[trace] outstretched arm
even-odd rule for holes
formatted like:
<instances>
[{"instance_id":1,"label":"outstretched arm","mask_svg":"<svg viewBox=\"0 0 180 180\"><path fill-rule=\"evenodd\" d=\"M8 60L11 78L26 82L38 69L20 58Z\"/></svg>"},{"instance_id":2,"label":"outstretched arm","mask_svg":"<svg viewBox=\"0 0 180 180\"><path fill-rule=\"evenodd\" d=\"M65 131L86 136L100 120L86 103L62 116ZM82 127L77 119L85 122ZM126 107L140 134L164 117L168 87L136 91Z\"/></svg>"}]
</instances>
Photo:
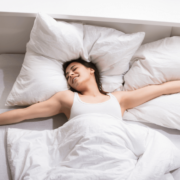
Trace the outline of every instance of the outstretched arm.
<instances>
[{"instance_id":1,"label":"outstretched arm","mask_svg":"<svg viewBox=\"0 0 180 180\"><path fill-rule=\"evenodd\" d=\"M119 102L124 112L126 109L130 109L140 105L146 102L162 95L172 94L175 93L179 93L180 91L180 80L176 80L178 81L171 81L167 82L157 85L150 85L136 90L130 91L119 91L114 93L120 93L118 94L119 98Z\"/></svg>"},{"instance_id":2,"label":"outstretched arm","mask_svg":"<svg viewBox=\"0 0 180 180\"><path fill-rule=\"evenodd\" d=\"M21 122L22 121L27 119L31 119L43 117L48 117L53 116L62 112L62 105L61 100L65 93L65 91L60 91L62 92L57 92L57 93L47 100L39 103L34 104L25 108L20 109L16 109L0 114L0 125L4 125Z\"/></svg>"}]
</instances>

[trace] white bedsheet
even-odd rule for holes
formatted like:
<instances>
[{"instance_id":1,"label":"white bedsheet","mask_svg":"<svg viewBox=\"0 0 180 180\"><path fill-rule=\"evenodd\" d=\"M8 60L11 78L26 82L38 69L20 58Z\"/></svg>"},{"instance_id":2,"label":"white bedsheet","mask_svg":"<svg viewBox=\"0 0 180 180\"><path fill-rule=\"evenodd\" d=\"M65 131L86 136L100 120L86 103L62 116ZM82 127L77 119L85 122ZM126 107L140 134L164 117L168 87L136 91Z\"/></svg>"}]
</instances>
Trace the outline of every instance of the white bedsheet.
<instances>
[{"instance_id":1,"label":"white bedsheet","mask_svg":"<svg viewBox=\"0 0 180 180\"><path fill-rule=\"evenodd\" d=\"M78 116L70 120L60 127L56 129L52 130L37 131L8 128L7 135L7 145L8 159L12 175L14 180L62 180L90 180L88 179L97 180L167 180L174 179L172 175L168 172L180 168L180 150L166 137L160 133L149 128L133 124L126 124L121 120L108 115L94 114L87 114Z\"/></svg>"}]
</instances>

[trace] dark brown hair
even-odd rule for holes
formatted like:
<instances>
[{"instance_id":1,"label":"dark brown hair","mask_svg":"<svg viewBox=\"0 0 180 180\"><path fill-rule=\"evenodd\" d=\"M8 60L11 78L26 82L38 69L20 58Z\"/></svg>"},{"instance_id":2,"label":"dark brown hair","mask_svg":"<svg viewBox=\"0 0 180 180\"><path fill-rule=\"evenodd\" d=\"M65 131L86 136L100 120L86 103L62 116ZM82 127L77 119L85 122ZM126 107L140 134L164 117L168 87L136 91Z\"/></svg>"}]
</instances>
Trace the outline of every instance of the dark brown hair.
<instances>
[{"instance_id":1,"label":"dark brown hair","mask_svg":"<svg viewBox=\"0 0 180 180\"><path fill-rule=\"evenodd\" d=\"M104 91L103 92L102 85L102 84L100 80L100 75L98 70L95 64L91 62L88 62L84 60L80 57L80 58L68 61L64 63L63 64L63 69L65 77L66 77L66 69L70 63L75 62L81 63L83 65L88 68L91 68L95 70L95 72L94 72L97 85L98 85L98 88L101 93L106 95L108 92ZM70 89L71 91L81 93L79 92L70 86Z\"/></svg>"}]
</instances>

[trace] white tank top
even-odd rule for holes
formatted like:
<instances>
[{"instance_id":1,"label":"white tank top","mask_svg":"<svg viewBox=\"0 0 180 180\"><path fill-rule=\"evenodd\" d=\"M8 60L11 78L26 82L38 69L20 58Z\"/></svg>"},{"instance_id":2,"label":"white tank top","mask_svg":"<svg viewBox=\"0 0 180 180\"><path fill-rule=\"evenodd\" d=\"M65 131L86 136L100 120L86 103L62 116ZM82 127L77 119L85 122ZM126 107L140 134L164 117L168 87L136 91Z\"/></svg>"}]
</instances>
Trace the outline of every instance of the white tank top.
<instances>
[{"instance_id":1,"label":"white tank top","mask_svg":"<svg viewBox=\"0 0 180 180\"><path fill-rule=\"evenodd\" d=\"M110 99L104 102L100 103L88 103L81 101L81 100L77 92L74 92L74 97L73 104L71 108L70 116L69 120L79 115L92 113L105 114L110 115L116 118L121 119L122 119L121 108L119 103L117 99L113 94L109 93L106 94L110 96Z\"/></svg>"}]
</instances>

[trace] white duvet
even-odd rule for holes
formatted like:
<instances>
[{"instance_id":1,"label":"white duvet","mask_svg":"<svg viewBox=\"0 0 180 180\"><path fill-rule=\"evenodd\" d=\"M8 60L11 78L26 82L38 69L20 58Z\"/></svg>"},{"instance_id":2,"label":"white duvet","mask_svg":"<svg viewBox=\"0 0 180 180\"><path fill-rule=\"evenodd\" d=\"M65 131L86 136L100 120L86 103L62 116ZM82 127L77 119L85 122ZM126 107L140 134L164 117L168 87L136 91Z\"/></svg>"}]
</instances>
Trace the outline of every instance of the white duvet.
<instances>
[{"instance_id":1,"label":"white duvet","mask_svg":"<svg viewBox=\"0 0 180 180\"><path fill-rule=\"evenodd\" d=\"M7 154L13 180L168 180L174 180L173 176L169 172L180 167L180 150L176 148L168 138L158 132L148 128L132 124L127 124L121 119L117 119L109 115L93 114L79 115L68 121L62 126L54 130L34 131L36 130L27 130L8 128L7 133Z\"/></svg>"}]
</instances>

